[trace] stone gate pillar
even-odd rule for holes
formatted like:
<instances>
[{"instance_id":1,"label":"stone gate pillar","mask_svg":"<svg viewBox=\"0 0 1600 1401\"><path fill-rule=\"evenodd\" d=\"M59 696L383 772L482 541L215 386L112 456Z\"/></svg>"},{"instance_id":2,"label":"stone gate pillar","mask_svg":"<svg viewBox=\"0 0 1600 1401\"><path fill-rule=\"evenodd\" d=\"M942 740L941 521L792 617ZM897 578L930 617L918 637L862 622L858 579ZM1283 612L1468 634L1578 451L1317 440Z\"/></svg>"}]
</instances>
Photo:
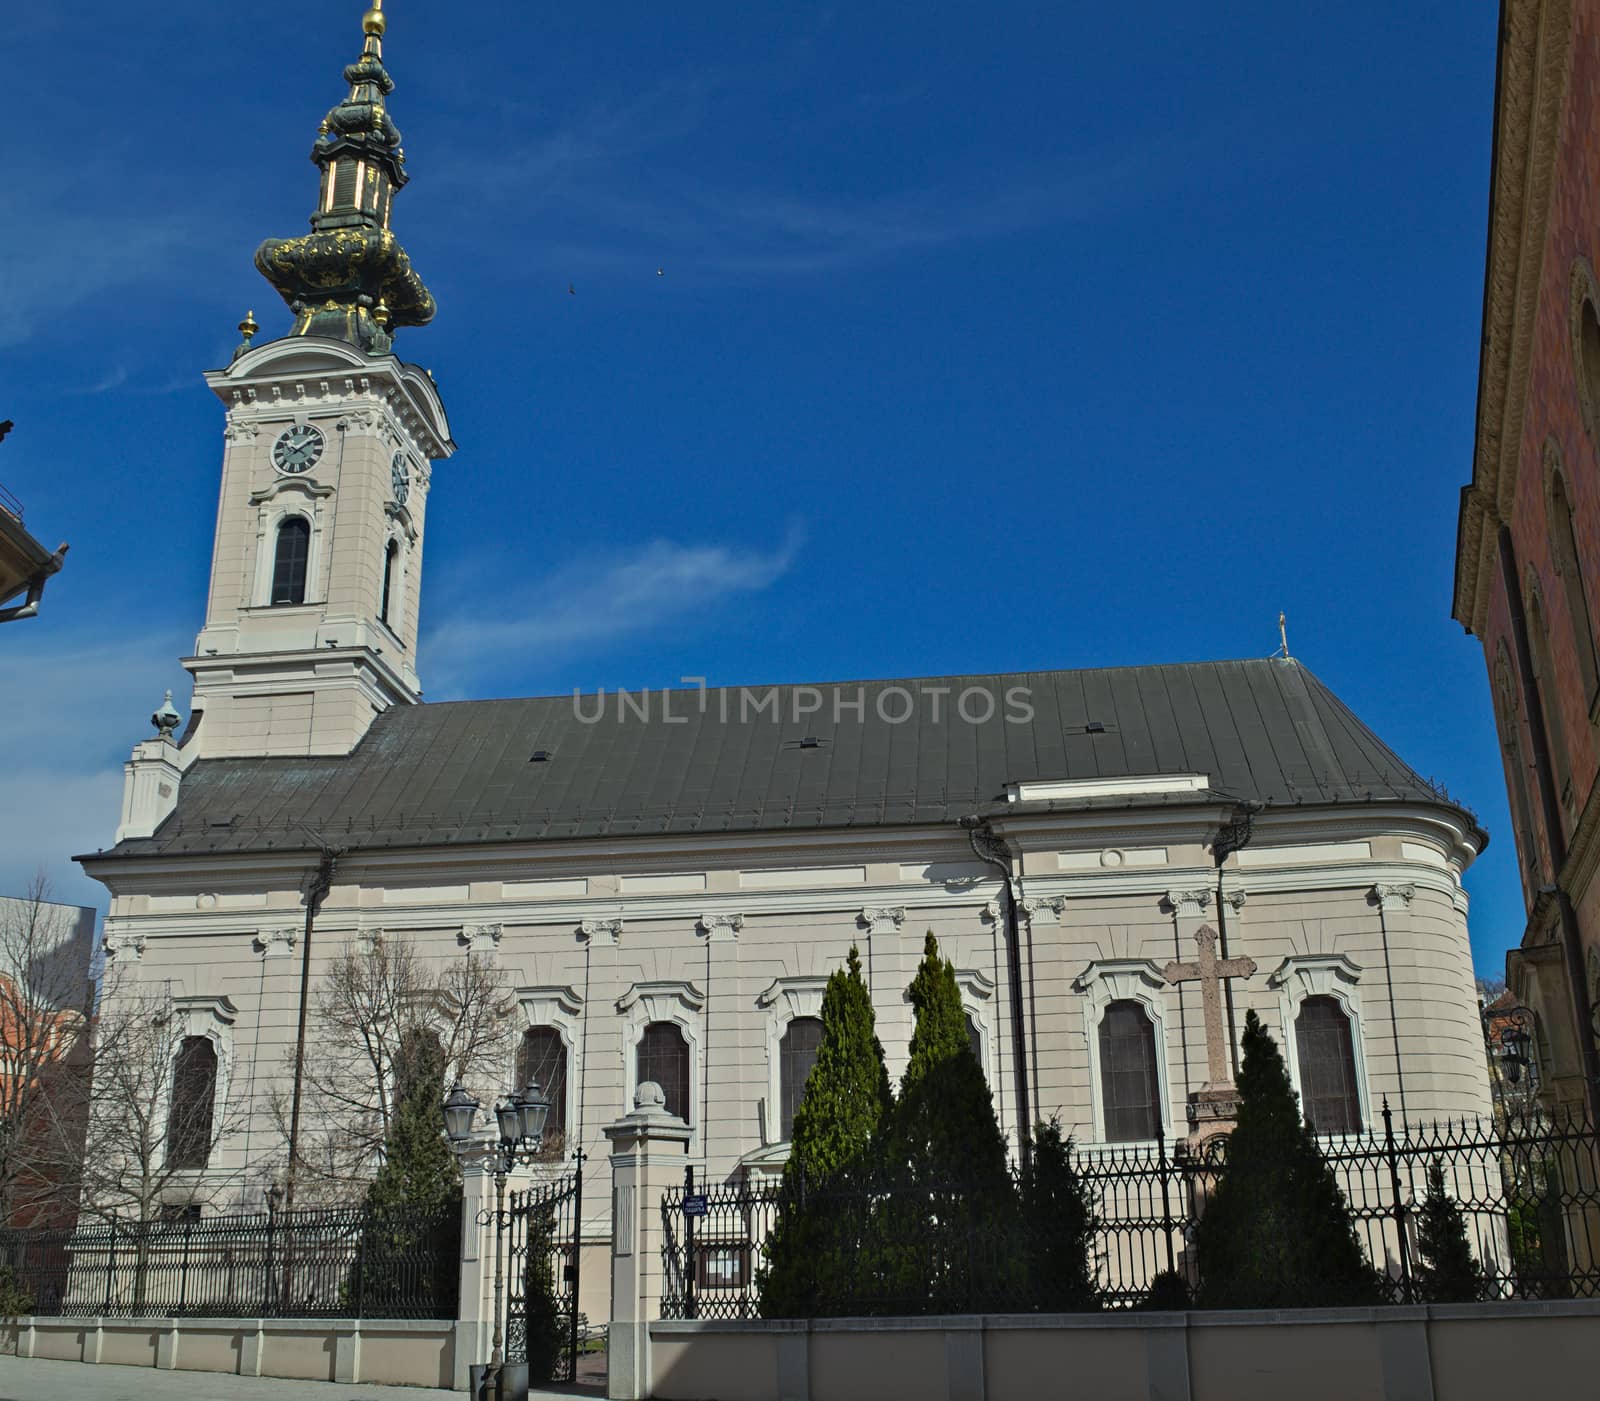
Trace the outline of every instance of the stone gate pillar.
<instances>
[{"instance_id":1,"label":"stone gate pillar","mask_svg":"<svg viewBox=\"0 0 1600 1401\"><path fill-rule=\"evenodd\" d=\"M687 1123L666 1111L664 1094L659 1085L647 1080L637 1088L634 1111L604 1129L611 1144L612 1182L612 1296L608 1343L608 1395L616 1401L639 1401L650 1394L649 1323L659 1316L663 1285L661 1198L666 1189L681 1183L691 1131Z\"/></svg>"}]
</instances>

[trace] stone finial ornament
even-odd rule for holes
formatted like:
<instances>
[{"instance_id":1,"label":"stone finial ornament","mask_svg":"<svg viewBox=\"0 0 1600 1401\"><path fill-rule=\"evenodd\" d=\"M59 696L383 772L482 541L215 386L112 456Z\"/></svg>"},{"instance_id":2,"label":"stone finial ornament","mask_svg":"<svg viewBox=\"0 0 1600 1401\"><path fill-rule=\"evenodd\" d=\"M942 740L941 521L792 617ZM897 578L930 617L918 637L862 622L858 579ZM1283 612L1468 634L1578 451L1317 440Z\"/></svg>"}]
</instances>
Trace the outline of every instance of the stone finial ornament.
<instances>
[{"instance_id":1,"label":"stone finial ornament","mask_svg":"<svg viewBox=\"0 0 1600 1401\"><path fill-rule=\"evenodd\" d=\"M661 1086L653 1081L647 1080L639 1084L634 1099L635 1110L664 1112L666 1103L664 1092Z\"/></svg>"},{"instance_id":2,"label":"stone finial ornament","mask_svg":"<svg viewBox=\"0 0 1600 1401\"><path fill-rule=\"evenodd\" d=\"M172 704L172 693L170 689L165 692L164 702L150 717L159 738L170 741L174 733L182 721L182 717Z\"/></svg>"}]
</instances>

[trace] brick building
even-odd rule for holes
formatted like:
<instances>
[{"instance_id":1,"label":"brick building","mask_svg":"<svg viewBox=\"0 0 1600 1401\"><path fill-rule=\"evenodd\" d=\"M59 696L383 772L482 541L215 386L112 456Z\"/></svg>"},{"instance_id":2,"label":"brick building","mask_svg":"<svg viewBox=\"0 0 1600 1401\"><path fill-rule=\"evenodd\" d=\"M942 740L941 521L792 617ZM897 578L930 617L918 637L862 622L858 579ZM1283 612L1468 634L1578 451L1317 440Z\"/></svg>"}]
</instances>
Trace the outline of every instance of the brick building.
<instances>
[{"instance_id":1,"label":"brick building","mask_svg":"<svg viewBox=\"0 0 1600 1401\"><path fill-rule=\"evenodd\" d=\"M1600 646L1600 330L1600 0L1503 0L1497 76L1480 376L1472 482L1462 494L1453 614L1485 647L1528 915L1521 946L1508 959L1508 981L1515 996L1535 1013L1540 1076L1554 1102L1597 1109L1595 1005L1600 986Z\"/></svg>"}]
</instances>

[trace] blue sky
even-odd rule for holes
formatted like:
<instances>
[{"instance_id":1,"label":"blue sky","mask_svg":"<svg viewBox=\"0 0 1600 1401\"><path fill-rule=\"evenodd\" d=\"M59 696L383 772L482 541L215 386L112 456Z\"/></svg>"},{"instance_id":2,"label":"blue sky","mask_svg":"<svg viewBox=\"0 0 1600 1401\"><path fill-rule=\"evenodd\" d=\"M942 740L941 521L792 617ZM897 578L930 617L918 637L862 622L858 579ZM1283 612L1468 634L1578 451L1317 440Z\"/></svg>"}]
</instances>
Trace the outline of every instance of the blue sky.
<instances>
[{"instance_id":1,"label":"blue sky","mask_svg":"<svg viewBox=\"0 0 1600 1401\"><path fill-rule=\"evenodd\" d=\"M1266 656L1288 611L1291 648L1410 762L1477 809L1498 839L1468 878L1479 970L1496 973L1523 924L1481 652L1449 617L1457 492L1470 473L1497 10L1490 0L1403 6L947 4L828 7L392 3L387 57L414 181L396 203L396 229L441 304L435 325L403 333L397 349L436 372L462 451L437 472L430 506L421 670L434 699L673 684L684 674L742 683ZM309 143L359 45L360 2L283 0L271 10L188 0L144 8L82 0L13 15L0 108L0 358L11 437L0 450L0 482L24 499L35 534L73 550L40 618L2 634L0 890L45 864L63 898L98 898L64 858L111 841L125 756L167 686L187 699L179 666L201 623L220 459L220 409L199 376L227 359L247 307L276 335L289 317L250 263L257 242L302 231L316 192Z\"/></svg>"}]
</instances>

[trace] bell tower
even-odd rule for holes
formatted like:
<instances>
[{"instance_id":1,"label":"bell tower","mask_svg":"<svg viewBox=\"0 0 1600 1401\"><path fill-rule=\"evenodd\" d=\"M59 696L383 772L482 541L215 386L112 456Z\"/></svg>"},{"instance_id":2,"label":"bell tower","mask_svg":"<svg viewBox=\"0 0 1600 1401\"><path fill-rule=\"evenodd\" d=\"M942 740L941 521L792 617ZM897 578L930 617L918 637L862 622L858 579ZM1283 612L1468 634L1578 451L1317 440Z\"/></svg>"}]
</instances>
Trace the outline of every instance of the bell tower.
<instances>
[{"instance_id":1,"label":"bell tower","mask_svg":"<svg viewBox=\"0 0 1600 1401\"><path fill-rule=\"evenodd\" d=\"M416 656L423 543L433 465L454 452L443 405L430 374L393 353L395 330L431 321L435 303L389 227L395 194L409 181L400 137L385 104L395 85L383 63L383 0L364 16L363 53L343 71L350 93L323 119L311 156L322 175L309 235L263 242L254 261L295 317L288 335L259 345L253 312L240 325L242 339L229 366L205 377L226 408L221 490L205 626L185 667L194 676L194 715L186 758L347 754L382 710L421 699Z\"/></svg>"}]
</instances>

